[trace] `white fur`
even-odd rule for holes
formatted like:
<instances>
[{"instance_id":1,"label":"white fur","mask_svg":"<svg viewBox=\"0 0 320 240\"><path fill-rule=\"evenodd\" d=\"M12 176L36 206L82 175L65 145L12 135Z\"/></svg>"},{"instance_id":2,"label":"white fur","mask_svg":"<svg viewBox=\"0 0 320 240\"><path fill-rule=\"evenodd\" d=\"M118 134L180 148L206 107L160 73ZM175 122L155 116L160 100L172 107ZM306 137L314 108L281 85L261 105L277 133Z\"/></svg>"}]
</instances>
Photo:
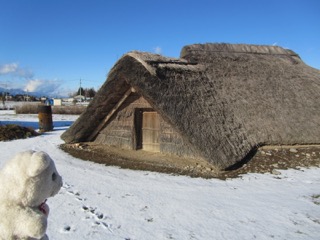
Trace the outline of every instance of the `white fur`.
<instances>
[{"instance_id":1,"label":"white fur","mask_svg":"<svg viewBox=\"0 0 320 240\"><path fill-rule=\"evenodd\" d=\"M52 159L44 152L27 151L17 154L14 158L7 162L3 169L0 172L0 239L5 240L27 239L25 240L39 239L43 240L48 239L46 234L47 222L47 218L49 211L49 206L43 203L43 207L46 211L45 215L38 207L49 197L56 195L59 191L62 185L62 178L58 173Z\"/></svg>"}]
</instances>

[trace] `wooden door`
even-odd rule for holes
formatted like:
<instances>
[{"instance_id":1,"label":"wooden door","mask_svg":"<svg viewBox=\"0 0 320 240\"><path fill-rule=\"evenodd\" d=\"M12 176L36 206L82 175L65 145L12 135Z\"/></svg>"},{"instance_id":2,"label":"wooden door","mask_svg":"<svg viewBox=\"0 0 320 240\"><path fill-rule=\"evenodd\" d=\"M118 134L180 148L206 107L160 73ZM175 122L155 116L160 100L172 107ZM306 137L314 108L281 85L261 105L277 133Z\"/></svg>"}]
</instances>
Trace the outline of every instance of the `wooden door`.
<instances>
[{"instance_id":1,"label":"wooden door","mask_svg":"<svg viewBox=\"0 0 320 240\"><path fill-rule=\"evenodd\" d=\"M156 152L160 152L160 143L159 139L160 127L160 121L158 113L154 112L143 112L142 127L142 149L147 151Z\"/></svg>"}]
</instances>

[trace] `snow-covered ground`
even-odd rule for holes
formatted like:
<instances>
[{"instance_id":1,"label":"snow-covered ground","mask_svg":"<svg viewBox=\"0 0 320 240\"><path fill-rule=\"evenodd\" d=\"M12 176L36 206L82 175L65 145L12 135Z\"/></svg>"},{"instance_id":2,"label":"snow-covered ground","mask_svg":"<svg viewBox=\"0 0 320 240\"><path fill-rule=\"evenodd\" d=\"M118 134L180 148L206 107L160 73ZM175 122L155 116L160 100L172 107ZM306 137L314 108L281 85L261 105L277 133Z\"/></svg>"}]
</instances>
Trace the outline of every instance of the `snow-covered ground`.
<instances>
[{"instance_id":1,"label":"snow-covered ground","mask_svg":"<svg viewBox=\"0 0 320 240\"><path fill-rule=\"evenodd\" d=\"M281 175L261 174L249 174L237 179L230 179L225 181L214 179L209 180L149 172L126 170L94 163L82 161L71 156L59 149L58 145L64 142L59 137L78 116L53 115L54 131L30 139L1 142L0 147L0 166L18 152L30 149L46 151L55 161L57 168L64 180L64 185L59 194L47 201L51 209L47 233L50 239L60 240L71 239L115 239L120 240L161 239L226 239L230 240L237 239L320 239L320 168L281 171ZM0 123L17 123L37 128L38 120L36 115L16 115L9 111L0 111Z\"/></svg>"}]
</instances>

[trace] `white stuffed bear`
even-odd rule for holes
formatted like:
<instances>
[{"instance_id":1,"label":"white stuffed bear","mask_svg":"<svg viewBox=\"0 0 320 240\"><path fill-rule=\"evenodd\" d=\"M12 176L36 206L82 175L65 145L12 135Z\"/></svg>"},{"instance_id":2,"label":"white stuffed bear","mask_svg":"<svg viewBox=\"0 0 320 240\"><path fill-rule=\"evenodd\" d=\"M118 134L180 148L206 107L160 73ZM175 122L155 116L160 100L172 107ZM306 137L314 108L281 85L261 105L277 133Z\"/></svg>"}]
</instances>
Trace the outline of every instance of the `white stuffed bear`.
<instances>
[{"instance_id":1,"label":"white stuffed bear","mask_svg":"<svg viewBox=\"0 0 320 240\"><path fill-rule=\"evenodd\" d=\"M52 159L44 152L27 151L17 154L14 158L8 162L0 172L0 239L5 240L10 240L23 239L27 240L38 239L44 240L48 238L46 234L47 223L47 219L49 212L49 207L45 202L47 198L56 195L59 191L62 185L62 178L58 173Z\"/></svg>"}]
</instances>

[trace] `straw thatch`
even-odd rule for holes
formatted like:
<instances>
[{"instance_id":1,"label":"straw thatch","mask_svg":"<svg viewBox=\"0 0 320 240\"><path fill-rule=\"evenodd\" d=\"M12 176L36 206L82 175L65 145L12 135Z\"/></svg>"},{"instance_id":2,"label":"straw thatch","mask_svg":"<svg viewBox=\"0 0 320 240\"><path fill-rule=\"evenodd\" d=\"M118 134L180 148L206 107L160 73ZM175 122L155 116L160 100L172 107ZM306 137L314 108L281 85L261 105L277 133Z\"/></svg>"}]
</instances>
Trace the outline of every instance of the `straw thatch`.
<instances>
[{"instance_id":1,"label":"straw thatch","mask_svg":"<svg viewBox=\"0 0 320 240\"><path fill-rule=\"evenodd\" d=\"M115 65L109 74L107 80L87 109L79 118L61 137L68 143L90 141L95 138L101 129L97 128L128 90L132 88L146 100L161 116L168 123L180 134L186 143L200 156L220 168L226 168L242 160L259 145L268 145L315 144L320 142L320 71L306 65L293 51L274 46L268 46L220 44L196 44L182 48L180 59L169 58L154 54L138 52L131 52L123 56Z\"/></svg>"}]
</instances>

